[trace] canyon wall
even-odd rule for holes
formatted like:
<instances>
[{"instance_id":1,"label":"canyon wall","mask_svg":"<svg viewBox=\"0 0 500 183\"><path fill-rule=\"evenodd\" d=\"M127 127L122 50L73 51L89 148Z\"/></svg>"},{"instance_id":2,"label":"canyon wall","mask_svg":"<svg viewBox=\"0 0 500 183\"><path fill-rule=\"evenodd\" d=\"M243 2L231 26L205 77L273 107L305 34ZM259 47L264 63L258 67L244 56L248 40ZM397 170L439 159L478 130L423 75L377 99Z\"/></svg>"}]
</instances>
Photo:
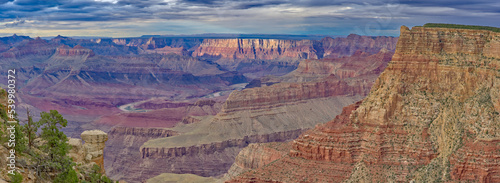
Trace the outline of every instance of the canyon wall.
<instances>
[{"instance_id":1,"label":"canyon wall","mask_svg":"<svg viewBox=\"0 0 500 183\"><path fill-rule=\"evenodd\" d=\"M448 182L500 182L499 166L500 160L500 121L499 115L500 94L500 55L498 51L500 33L483 30L415 27L411 30L403 26L394 56L388 66L378 79L369 94L362 102L346 107L342 113L333 120L317 127L301 135L298 139L294 140L289 155L255 171L244 173L231 182L262 182L266 181L287 182L315 182L320 181L349 182L406 182L410 181L425 182L443 181ZM311 163L318 164L314 168ZM306 172L318 172L310 174Z\"/></svg>"},{"instance_id":2,"label":"canyon wall","mask_svg":"<svg viewBox=\"0 0 500 183\"><path fill-rule=\"evenodd\" d=\"M291 60L295 61L302 59L318 58L314 49L312 40L286 40L264 39L205 39L197 49L193 52L193 56L198 57L206 56L219 57L222 59L229 59L233 60L240 59L269 60Z\"/></svg>"},{"instance_id":3,"label":"canyon wall","mask_svg":"<svg viewBox=\"0 0 500 183\"><path fill-rule=\"evenodd\" d=\"M353 58L349 56L319 60L308 60L302 61L315 65L325 65L306 70L294 71L289 75L273 78L276 83L246 89L239 91L233 91L223 105L221 110L217 115L207 117L193 123L180 124L173 128L180 135L164 138L153 139L144 143L141 147L143 162L151 162L153 167L163 167L165 173L189 173L204 176L220 176L228 170L240 150L251 143L279 142L293 139L304 131L313 127L322 121L328 121L341 112L342 107L360 100L369 93L370 89L376 78L390 60L392 53L386 50L372 55L361 51ZM178 167L166 168L160 162L179 162L188 158L205 158L206 160L198 166L183 170ZM348 70L355 74L343 74L341 78L334 74L343 73ZM339 65L335 70L324 70L331 65ZM159 174L160 171L151 169L149 175ZM221 158L222 154L225 158L234 157L230 160ZM220 160L215 165L213 159ZM182 161L186 164L191 164L187 161ZM261 164L267 163L266 159ZM320 72L325 74L315 74Z\"/></svg>"},{"instance_id":4,"label":"canyon wall","mask_svg":"<svg viewBox=\"0 0 500 183\"><path fill-rule=\"evenodd\" d=\"M321 57L324 58L336 58L344 56L348 56L353 55L356 51L360 51L372 54L378 53L382 49L393 51L396 49L397 37L392 37L380 36L376 37L362 36L354 34L350 34L345 38L335 38L335 39L328 37L321 39L321 47L320 49L322 54Z\"/></svg>"},{"instance_id":5,"label":"canyon wall","mask_svg":"<svg viewBox=\"0 0 500 183\"><path fill-rule=\"evenodd\" d=\"M319 41L311 40L290 40L268 39L204 39L200 46L191 54L196 57L201 57L205 56L212 57L216 57L223 60L243 60L247 59L260 60L281 60L289 62L297 61L303 59L334 58L353 55L356 51L360 51L372 54L378 53L381 49L385 49L393 51L396 47L397 37L385 37L381 36L377 37L361 36L352 34L345 38L334 38L327 37Z\"/></svg>"},{"instance_id":6,"label":"canyon wall","mask_svg":"<svg viewBox=\"0 0 500 183\"><path fill-rule=\"evenodd\" d=\"M352 56L357 50L371 54L375 54L383 49L394 51L397 38L391 37L373 37L354 35L350 35L346 38L334 38L327 37L319 41L315 40L291 40L269 39L204 39L202 43L193 51L192 56L215 61L222 66L230 70L237 70L246 74L247 77L254 78L269 75L281 76L291 71L296 68L300 60L309 59L332 58L339 58L345 56Z\"/></svg>"}]
</instances>

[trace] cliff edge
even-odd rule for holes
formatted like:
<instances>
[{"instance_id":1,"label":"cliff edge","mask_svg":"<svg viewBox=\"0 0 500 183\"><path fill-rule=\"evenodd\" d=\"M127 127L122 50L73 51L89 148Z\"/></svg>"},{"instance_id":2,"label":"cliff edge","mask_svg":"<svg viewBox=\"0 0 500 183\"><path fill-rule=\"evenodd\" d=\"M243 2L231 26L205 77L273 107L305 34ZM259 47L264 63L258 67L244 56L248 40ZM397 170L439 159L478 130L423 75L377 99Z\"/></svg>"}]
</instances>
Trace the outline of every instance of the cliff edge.
<instances>
[{"instance_id":1,"label":"cliff edge","mask_svg":"<svg viewBox=\"0 0 500 183\"><path fill-rule=\"evenodd\" d=\"M230 182L275 181L273 182L319 182L323 181L346 182L433 182L437 181L450 182L500 182L500 87L500 33L484 30L455 29L434 27L413 27L411 30L403 25L394 56L386 69L377 80L369 94L363 101L344 108L343 112L333 120L308 131L295 140L288 155L259 169L241 174Z\"/></svg>"}]
</instances>

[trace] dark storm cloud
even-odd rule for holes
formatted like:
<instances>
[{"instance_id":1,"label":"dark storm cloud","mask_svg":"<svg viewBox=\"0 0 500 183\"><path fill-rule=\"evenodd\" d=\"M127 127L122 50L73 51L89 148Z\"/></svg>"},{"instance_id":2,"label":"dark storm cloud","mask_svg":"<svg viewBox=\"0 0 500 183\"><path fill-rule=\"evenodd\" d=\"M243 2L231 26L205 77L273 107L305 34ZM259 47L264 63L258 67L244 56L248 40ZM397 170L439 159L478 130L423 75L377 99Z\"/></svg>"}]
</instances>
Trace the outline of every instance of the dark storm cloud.
<instances>
[{"instance_id":1,"label":"dark storm cloud","mask_svg":"<svg viewBox=\"0 0 500 183\"><path fill-rule=\"evenodd\" d=\"M163 6L169 4L160 0L148 0L144 1L130 0L122 0L117 2L117 6L129 5L135 7L140 8L144 8L157 5Z\"/></svg>"},{"instance_id":2,"label":"dark storm cloud","mask_svg":"<svg viewBox=\"0 0 500 183\"><path fill-rule=\"evenodd\" d=\"M219 28L223 30L233 30L237 32L253 31L272 32L287 31L295 33L312 33L319 34L328 30L349 30L348 26L364 25L378 25L380 30L397 29L401 24L410 25L417 25L428 22L458 23L497 26L500 13L500 3L495 0L479 0L473 1L467 0L374 0L370 1L362 0L231 0L99 0L0 0L0 21L5 27L28 26L37 22L54 22L53 30L57 29L56 25L63 25L67 23L78 22L78 24L98 22L93 24L98 28L104 21L114 25L126 22L134 24L150 21L195 21L185 25L194 25L198 23L207 26L211 26L210 31ZM157 26L155 30L165 29L169 26ZM194 27L198 31L204 27Z\"/></svg>"},{"instance_id":3,"label":"dark storm cloud","mask_svg":"<svg viewBox=\"0 0 500 183\"><path fill-rule=\"evenodd\" d=\"M187 15L182 15L169 17L163 16L155 16L165 12L171 13L181 11L192 6L210 8L224 8L233 10L286 5L298 7L317 7L347 5L357 5L368 9L373 6L379 6L387 4L393 4L406 5L410 7L446 7L463 10L490 12L500 12L500 7L491 5L496 1L485 1L487 0L472 1L456 0L458 1L446 0L441 1L431 0L416 1L410 0L392 0L384 1L376 0L372 1L352 0L338 0L334 1L328 0L317 0L307 1L301 0L297 1L285 0L280 1L274 0L231 1L213 0L181 0L173 4L160 0L148 0L144 1L130 0L120 0L115 3L109 2L102 2L90 0L46 0L42 1L34 0L17 0L12 4L6 4L8 0L4 0L0 2L0 18L37 16L36 12L54 13L58 15L51 18L56 20L97 21L117 20L136 18L152 18L161 17L169 19L190 17ZM83 12L89 14L81 18ZM118 16L118 18L113 18L109 16ZM427 14L432 15L433 11ZM215 14L215 10L210 12ZM150 7L158 7L153 9ZM425 11L420 12L425 14Z\"/></svg>"},{"instance_id":4,"label":"dark storm cloud","mask_svg":"<svg viewBox=\"0 0 500 183\"><path fill-rule=\"evenodd\" d=\"M490 0L476 0L472 1L468 0L438 0L440 1L432 0L402 0L398 3L411 6L424 7L447 7L465 10L471 10L487 12L500 12L500 7L498 3L500 3L498 1Z\"/></svg>"},{"instance_id":5,"label":"dark storm cloud","mask_svg":"<svg viewBox=\"0 0 500 183\"><path fill-rule=\"evenodd\" d=\"M246 9L262 7L267 6L272 6L284 4L288 3L285 1L262 1L260 2L245 2L238 5L233 8L238 9Z\"/></svg>"}]
</instances>

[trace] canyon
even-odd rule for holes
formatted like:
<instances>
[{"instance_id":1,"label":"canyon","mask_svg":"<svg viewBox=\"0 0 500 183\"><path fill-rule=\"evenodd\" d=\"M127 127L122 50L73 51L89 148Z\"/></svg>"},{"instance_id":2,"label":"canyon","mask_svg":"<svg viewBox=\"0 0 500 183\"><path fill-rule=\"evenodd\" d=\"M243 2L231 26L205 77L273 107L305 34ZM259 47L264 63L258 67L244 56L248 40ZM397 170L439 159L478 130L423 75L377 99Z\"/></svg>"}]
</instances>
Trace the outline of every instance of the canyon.
<instances>
[{"instance_id":1,"label":"canyon","mask_svg":"<svg viewBox=\"0 0 500 183\"><path fill-rule=\"evenodd\" d=\"M203 176L221 177L230 167L239 151L251 143L280 142L288 141L297 137L306 130L312 128L320 122L329 120L341 112L342 107L360 100L369 93L374 80L383 69L394 53L385 49L376 54L370 54L359 51L356 55L333 59L311 60L304 60L299 64L299 68L309 67L311 69L298 69L286 75L272 78L273 84L259 86L232 92L222 105L220 112L213 116L209 116L193 124L180 124L170 129L180 133L179 135L148 140L140 147L142 164L157 168L148 169L149 175L155 175L160 168L165 173L179 173L182 167L173 162L184 160L183 165L190 163L189 159L193 159L198 166L183 172ZM198 157L207 158L203 161L198 161ZM221 155L229 156L222 159ZM212 163L217 160L217 164Z\"/></svg>"},{"instance_id":2,"label":"canyon","mask_svg":"<svg viewBox=\"0 0 500 183\"><path fill-rule=\"evenodd\" d=\"M500 160L500 117L499 79L500 74L499 33L486 30L478 30L417 26L410 29L402 25L395 53L385 70L376 81L367 97L362 100L344 108L340 115L302 134L290 143L251 145L242 151L226 176L227 182L438 182L500 182L499 166ZM256 165L249 163L261 158L272 158L274 161L260 161ZM270 146L277 146L282 148L265 148Z\"/></svg>"},{"instance_id":3,"label":"canyon","mask_svg":"<svg viewBox=\"0 0 500 183\"><path fill-rule=\"evenodd\" d=\"M52 109L58 110L69 122L65 133L75 138L85 130L99 129L109 134L103 156L103 165L108 176L115 180L125 180L129 182L140 182L158 175L191 174L202 176L222 177L232 165L241 149L252 143L282 142L297 138L302 133L320 123L331 119L341 112L342 107L360 100L367 95L377 76L384 70L394 51L397 38L350 35L344 38L326 38L318 40L239 39L163 38L123 38L77 39L60 36L47 40L16 35L0 39L2 50L0 67L7 68L15 66L18 70L19 95L21 119L25 107L36 113Z\"/></svg>"}]
</instances>

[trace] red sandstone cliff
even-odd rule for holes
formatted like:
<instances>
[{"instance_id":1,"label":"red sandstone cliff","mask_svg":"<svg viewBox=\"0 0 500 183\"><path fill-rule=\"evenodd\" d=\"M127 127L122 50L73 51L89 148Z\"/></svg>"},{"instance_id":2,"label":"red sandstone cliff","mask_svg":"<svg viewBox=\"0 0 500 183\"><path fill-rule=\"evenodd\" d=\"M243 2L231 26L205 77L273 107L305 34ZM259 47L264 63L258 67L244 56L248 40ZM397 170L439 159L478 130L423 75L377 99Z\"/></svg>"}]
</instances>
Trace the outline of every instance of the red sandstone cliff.
<instances>
[{"instance_id":1,"label":"red sandstone cliff","mask_svg":"<svg viewBox=\"0 0 500 183\"><path fill-rule=\"evenodd\" d=\"M230 182L263 182L268 181L291 182L315 182L322 181L345 182L406 182L410 181L425 182L443 181L448 182L500 182L500 146L498 142L500 138L500 119L498 115L500 111L500 72L500 55L497 48L500 44L500 33L482 30L474 30L416 27L411 30L403 26L394 56L386 69L377 80L369 95L361 102L345 108L341 115L329 122L305 133L293 142L289 155L260 169L242 174Z\"/></svg>"},{"instance_id":2,"label":"red sandstone cliff","mask_svg":"<svg viewBox=\"0 0 500 183\"><path fill-rule=\"evenodd\" d=\"M353 55L357 51L366 52L370 54L378 53L382 49L395 50L396 44L398 38L392 37L375 37L361 36L352 34L345 38L336 38L334 39L329 37L325 38L320 41L304 40L286 40L264 39L205 39L197 49L193 52L193 56L199 57L204 56L219 57L222 59L232 59L230 60L245 59L275 60L294 61L302 59L314 59L326 57L330 57L334 58Z\"/></svg>"},{"instance_id":3,"label":"red sandstone cliff","mask_svg":"<svg viewBox=\"0 0 500 183\"><path fill-rule=\"evenodd\" d=\"M193 52L193 56L197 57L206 56L219 57L222 59L230 59L234 60L239 59L274 60L292 60L296 61L300 59L318 58L313 47L313 41L309 40L303 40L299 41L291 40L256 39L255 39L205 39L199 47Z\"/></svg>"}]
</instances>

